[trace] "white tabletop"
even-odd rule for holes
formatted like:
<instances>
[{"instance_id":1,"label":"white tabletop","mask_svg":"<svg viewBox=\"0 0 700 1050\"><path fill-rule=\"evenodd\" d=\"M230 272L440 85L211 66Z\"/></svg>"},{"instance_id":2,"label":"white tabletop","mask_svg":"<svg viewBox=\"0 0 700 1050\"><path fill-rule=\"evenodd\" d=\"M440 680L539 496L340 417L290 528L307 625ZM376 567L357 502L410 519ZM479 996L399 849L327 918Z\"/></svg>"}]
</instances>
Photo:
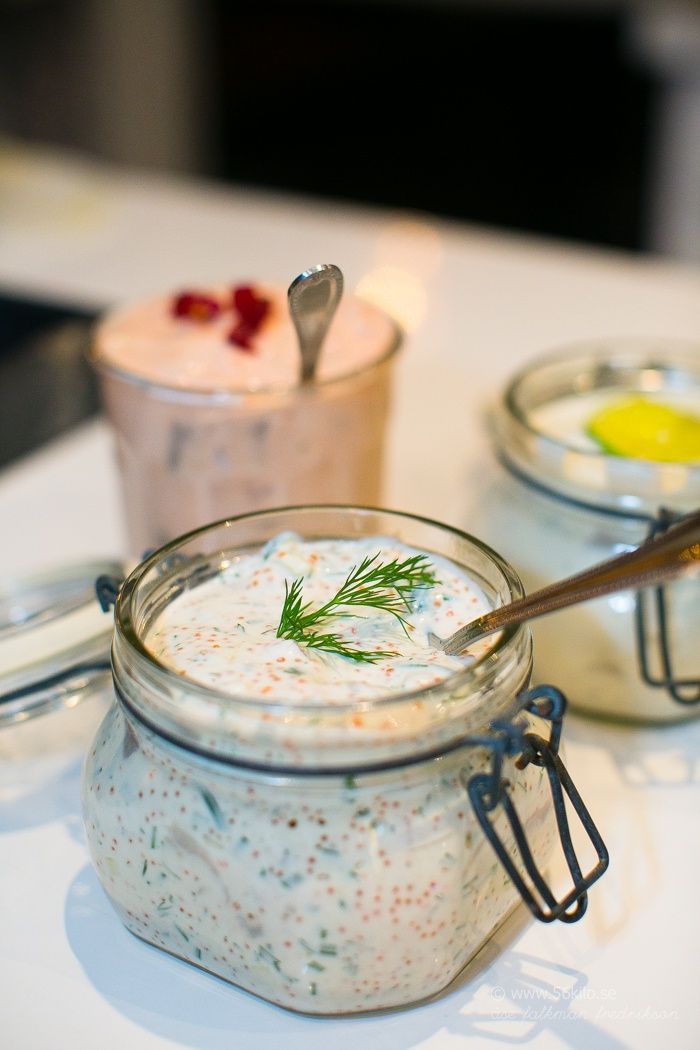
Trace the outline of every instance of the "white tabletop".
<instances>
[{"instance_id":1,"label":"white tabletop","mask_svg":"<svg viewBox=\"0 0 700 1050\"><path fill-rule=\"evenodd\" d=\"M696 1048L700 1041L697 978L700 912L696 899L700 853L697 784L700 774L700 723L661 730L616 728L568 716L565 731L568 766L612 852L611 870L591 892L588 915L578 925L541 926L520 909L471 967L470 980L431 1005L374 1018L310 1020L280 1011L137 942L121 928L90 867L80 821L78 750L56 767L48 757L24 773L34 787L20 803L0 777L0 1046L9 1050L154 1050L158 1048L354 1050L359 1043L394 1050L524 1045L538 1049ZM284 280L314 261L337 261L353 284L378 297L411 328L410 344L401 365L392 428L388 504L466 526L489 453L480 417L508 374L537 351L586 337L637 334L700 337L700 272L605 252L579 249L388 212L334 207L192 184L116 174L38 153L0 152L0 286L97 305L164 287L261 275ZM100 422L90 423L0 475L0 569L5 572L124 550L116 475L109 435Z\"/></svg>"}]
</instances>

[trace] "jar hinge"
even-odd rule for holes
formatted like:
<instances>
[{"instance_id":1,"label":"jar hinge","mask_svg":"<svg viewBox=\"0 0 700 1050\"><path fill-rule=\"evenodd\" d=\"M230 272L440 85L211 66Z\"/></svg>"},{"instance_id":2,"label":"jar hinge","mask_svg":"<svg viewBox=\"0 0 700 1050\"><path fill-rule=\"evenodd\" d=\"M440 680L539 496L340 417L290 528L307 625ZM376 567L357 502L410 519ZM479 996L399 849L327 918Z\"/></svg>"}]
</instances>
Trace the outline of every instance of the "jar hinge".
<instances>
[{"instance_id":1,"label":"jar hinge","mask_svg":"<svg viewBox=\"0 0 700 1050\"><path fill-rule=\"evenodd\" d=\"M118 594L123 581L112 575L103 574L97 577L95 581L95 591L97 599L103 612L107 612L110 608L115 606Z\"/></svg>"},{"instance_id":2,"label":"jar hinge","mask_svg":"<svg viewBox=\"0 0 700 1050\"><path fill-rule=\"evenodd\" d=\"M672 699L678 703L690 707L700 703L700 679L689 679L677 678L674 673L669 634L669 621L666 588L662 586L637 592L635 600L635 624L637 651L640 674L644 681L652 687L666 689ZM647 538L650 539L682 520L683 516L661 507L656 517L651 521ZM652 673L649 649L651 640L655 636L658 643L657 665L660 669L660 674Z\"/></svg>"},{"instance_id":3,"label":"jar hinge","mask_svg":"<svg viewBox=\"0 0 700 1050\"><path fill-rule=\"evenodd\" d=\"M513 742L505 732L497 733L490 747L492 754L491 769L486 773L477 774L468 781L467 789L474 811L485 834L520 895L534 916L544 922L554 921L575 922L583 916L587 907L587 890L604 874L609 862L608 852L596 827L558 753L562 721L566 705L564 695L554 687L543 685L531 690L527 695L524 709L550 723L549 740L529 731L523 735L523 746L516 765L524 769L530 762L547 770L559 838L573 885L564 898L558 901L538 869L509 791L509 781L502 776L503 759L510 751ZM566 806L567 797L597 856L597 862L588 874L583 875L575 852ZM491 819L500 804L503 808L517 848L517 854L530 881L529 885L499 835Z\"/></svg>"}]
</instances>

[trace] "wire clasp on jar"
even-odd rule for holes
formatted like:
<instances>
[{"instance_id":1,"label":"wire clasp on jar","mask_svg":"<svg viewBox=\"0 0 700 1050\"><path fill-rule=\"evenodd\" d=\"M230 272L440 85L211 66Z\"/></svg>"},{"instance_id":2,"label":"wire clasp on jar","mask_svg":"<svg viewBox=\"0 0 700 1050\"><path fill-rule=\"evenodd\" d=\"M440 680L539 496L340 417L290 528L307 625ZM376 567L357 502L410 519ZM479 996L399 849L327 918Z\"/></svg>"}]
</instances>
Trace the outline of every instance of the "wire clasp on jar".
<instances>
[{"instance_id":1,"label":"wire clasp on jar","mask_svg":"<svg viewBox=\"0 0 700 1050\"><path fill-rule=\"evenodd\" d=\"M587 908L587 891L604 874L610 859L605 844L558 754L562 722L566 704L565 696L554 687L543 685L531 690L526 696L524 710L551 724L548 740L531 731L518 735L511 723L494 724L494 739L487 745L491 751L491 768L486 772L472 776L466 786L475 814L496 855L532 914L542 922L562 921L570 923L581 919ZM560 842L572 881L572 889L559 901L538 868L509 790L509 781L502 776L505 756L513 754L519 745L520 753L515 766L522 769L531 764L546 769ZM567 797L596 854L598 862L586 875L582 873L572 839L566 805ZM500 806L505 814L517 849L516 858L508 851L492 820ZM522 875L523 868L529 881Z\"/></svg>"},{"instance_id":2,"label":"wire clasp on jar","mask_svg":"<svg viewBox=\"0 0 700 1050\"><path fill-rule=\"evenodd\" d=\"M635 631L640 674L645 683L654 688L665 689L674 701L689 708L700 703L700 678L681 678L675 674L673 664L667 589L663 584L652 589L637 592L635 599ZM684 516L661 507L656 517L650 520L647 539L651 539L667 530L670 526L682 521ZM653 671L650 649L655 642L657 649L656 664L659 670L657 674Z\"/></svg>"}]
</instances>

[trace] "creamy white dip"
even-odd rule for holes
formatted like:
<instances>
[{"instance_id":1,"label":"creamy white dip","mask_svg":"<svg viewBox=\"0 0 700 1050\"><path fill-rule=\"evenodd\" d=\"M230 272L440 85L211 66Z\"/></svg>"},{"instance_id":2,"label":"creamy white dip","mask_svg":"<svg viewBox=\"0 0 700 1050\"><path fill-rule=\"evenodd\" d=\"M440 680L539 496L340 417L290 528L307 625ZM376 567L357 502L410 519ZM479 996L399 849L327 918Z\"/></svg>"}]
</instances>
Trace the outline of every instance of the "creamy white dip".
<instances>
[{"instance_id":1,"label":"creamy white dip","mask_svg":"<svg viewBox=\"0 0 700 1050\"><path fill-rule=\"evenodd\" d=\"M445 559L428 556L437 581L436 586L413 591L406 630L392 614L365 607L341 608L329 627L355 650L393 652L397 655L368 664L314 649L276 635L285 596L285 586L302 577L304 599L317 609L335 595L352 569L368 557L378 556L378 562L401 561L416 552L385 537L308 542L289 532L270 542L260 553L236 556L218 576L182 594L167 606L148 635L146 644L161 662L191 678L231 694L273 701L306 702L317 699L329 704L398 694L436 684L462 668L466 661L446 655L428 643L429 631L443 638L490 608L478 586ZM483 643L480 652L489 647L491 641Z\"/></svg>"}]
</instances>

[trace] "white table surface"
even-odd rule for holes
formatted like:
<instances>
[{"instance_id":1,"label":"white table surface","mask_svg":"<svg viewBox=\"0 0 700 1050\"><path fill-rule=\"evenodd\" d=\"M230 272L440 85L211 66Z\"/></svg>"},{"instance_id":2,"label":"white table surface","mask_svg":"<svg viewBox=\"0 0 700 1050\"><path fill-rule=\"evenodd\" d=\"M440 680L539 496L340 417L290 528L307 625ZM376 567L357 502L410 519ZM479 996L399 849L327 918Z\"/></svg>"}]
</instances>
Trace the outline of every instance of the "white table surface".
<instances>
[{"instance_id":1,"label":"white table surface","mask_svg":"<svg viewBox=\"0 0 700 1050\"><path fill-rule=\"evenodd\" d=\"M137 942L120 927L90 867L79 818L79 753L54 778L47 758L30 805L17 806L0 792L0 1046L5 1050L153 1050L157 1048L351 1050L362 1044L387 1050L525 1046L542 1050L617 1050L621 1048L696 1048L700 1043L698 976L700 906L698 902L700 723L661 730L620 729L568 716L566 728L567 763L612 852L611 870L592 891L586 919L575 926L537 924L521 909L476 961L470 981L429 1006L373 1018L309 1020L280 1011ZM700 271L382 211L344 208L105 171L52 155L0 148L0 286L97 305L164 287L262 275L283 281L314 261L338 261L352 285L374 293L413 330L400 371L392 429L388 504L469 527L469 511L490 458L480 416L509 373L538 351L581 338L634 334L700 337ZM124 550L117 481L109 436L102 422L88 424L0 474L0 569L3 573Z\"/></svg>"}]
</instances>

